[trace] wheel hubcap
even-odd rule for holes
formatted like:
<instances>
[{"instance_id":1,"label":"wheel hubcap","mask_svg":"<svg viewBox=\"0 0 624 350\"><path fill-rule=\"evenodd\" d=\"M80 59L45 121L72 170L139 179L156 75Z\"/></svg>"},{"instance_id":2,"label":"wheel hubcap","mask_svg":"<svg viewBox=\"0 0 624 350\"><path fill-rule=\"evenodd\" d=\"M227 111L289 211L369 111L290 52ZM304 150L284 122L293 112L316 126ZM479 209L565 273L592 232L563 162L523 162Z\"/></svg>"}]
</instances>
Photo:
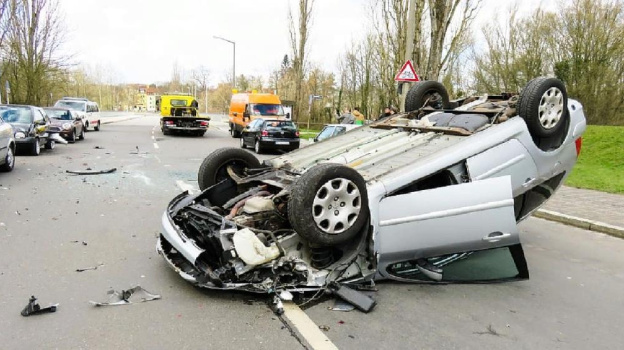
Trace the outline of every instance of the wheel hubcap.
<instances>
[{"instance_id":1,"label":"wheel hubcap","mask_svg":"<svg viewBox=\"0 0 624 350\"><path fill-rule=\"evenodd\" d=\"M323 184L316 194L312 206L313 218L318 228L322 231L331 234L338 234L343 232L351 227L357 219L361 210L361 194L355 183L350 180L342 178L333 179Z\"/></svg>"},{"instance_id":2,"label":"wheel hubcap","mask_svg":"<svg viewBox=\"0 0 624 350\"><path fill-rule=\"evenodd\" d=\"M563 94L560 89L553 87L545 92L541 97L538 112L540 123L545 129L551 129L558 124L563 114L564 108L564 103Z\"/></svg>"},{"instance_id":3,"label":"wheel hubcap","mask_svg":"<svg viewBox=\"0 0 624 350\"><path fill-rule=\"evenodd\" d=\"M8 151L6 160L9 168L11 168L13 167L14 159L13 152L11 148L9 148Z\"/></svg>"}]
</instances>

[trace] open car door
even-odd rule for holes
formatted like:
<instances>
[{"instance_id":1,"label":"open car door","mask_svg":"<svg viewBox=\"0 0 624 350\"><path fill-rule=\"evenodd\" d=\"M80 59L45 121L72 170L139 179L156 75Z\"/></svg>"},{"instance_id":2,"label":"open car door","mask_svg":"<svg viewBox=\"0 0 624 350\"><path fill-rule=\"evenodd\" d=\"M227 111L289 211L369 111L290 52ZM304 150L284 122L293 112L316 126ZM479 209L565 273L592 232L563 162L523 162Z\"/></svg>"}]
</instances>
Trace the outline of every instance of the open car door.
<instances>
[{"instance_id":1,"label":"open car door","mask_svg":"<svg viewBox=\"0 0 624 350\"><path fill-rule=\"evenodd\" d=\"M379 231L375 238L378 260L378 272L385 277L405 281L478 282L499 281L529 278L516 224L510 176L504 176L489 179L386 197L381 200L379 207ZM428 272L434 267L439 273L438 278L432 278Z\"/></svg>"}]
</instances>

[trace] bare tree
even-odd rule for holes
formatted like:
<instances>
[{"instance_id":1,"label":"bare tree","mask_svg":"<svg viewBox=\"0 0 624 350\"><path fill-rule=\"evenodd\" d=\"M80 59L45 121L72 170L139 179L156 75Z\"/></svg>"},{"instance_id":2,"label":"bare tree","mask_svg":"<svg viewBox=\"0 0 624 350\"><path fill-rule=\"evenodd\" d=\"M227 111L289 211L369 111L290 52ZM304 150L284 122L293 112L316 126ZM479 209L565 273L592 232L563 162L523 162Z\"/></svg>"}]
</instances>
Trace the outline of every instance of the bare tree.
<instances>
[{"instance_id":1,"label":"bare tree","mask_svg":"<svg viewBox=\"0 0 624 350\"><path fill-rule=\"evenodd\" d=\"M307 51L310 26L311 26L312 14L314 4L314 0L299 0L299 4L298 15L296 19L294 18L291 7L288 13L289 25L290 43L293 56L292 59L292 64L295 77L295 116L300 119L301 113L304 109L302 108L303 100L302 88L306 70L307 58Z\"/></svg>"},{"instance_id":2,"label":"bare tree","mask_svg":"<svg viewBox=\"0 0 624 350\"><path fill-rule=\"evenodd\" d=\"M57 78L65 68L65 59L59 55L58 50L63 40L63 31L57 0L12 0L11 4L14 8L14 15L9 22L9 27L5 39L6 43L3 47L5 62L4 66L12 86L12 98L14 102L32 104L41 104L57 82Z\"/></svg>"},{"instance_id":3,"label":"bare tree","mask_svg":"<svg viewBox=\"0 0 624 350\"><path fill-rule=\"evenodd\" d=\"M210 72L208 68L202 65L194 69L191 74L192 79L199 88L204 95L204 109L205 113L208 113L208 84L210 76Z\"/></svg>"}]
</instances>

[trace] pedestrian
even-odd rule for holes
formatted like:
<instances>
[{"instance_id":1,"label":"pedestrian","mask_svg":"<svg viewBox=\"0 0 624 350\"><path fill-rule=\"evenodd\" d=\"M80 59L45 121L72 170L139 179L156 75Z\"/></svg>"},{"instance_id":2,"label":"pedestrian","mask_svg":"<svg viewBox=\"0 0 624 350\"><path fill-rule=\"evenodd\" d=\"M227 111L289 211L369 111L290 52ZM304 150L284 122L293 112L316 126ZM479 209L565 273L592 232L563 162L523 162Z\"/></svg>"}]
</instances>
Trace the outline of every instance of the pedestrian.
<instances>
[{"instance_id":1,"label":"pedestrian","mask_svg":"<svg viewBox=\"0 0 624 350\"><path fill-rule=\"evenodd\" d=\"M355 120L355 118L350 109L348 108L346 108L343 114L338 117L337 119L339 124L354 124Z\"/></svg>"},{"instance_id":2,"label":"pedestrian","mask_svg":"<svg viewBox=\"0 0 624 350\"><path fill-rule=\"evenodd\" d=\"M394 112L390 106L386 106L388 107L385 107L383 113L379 116L378 121L383 120L388 118L394 114Z\"/></svg>"},{"instance_id":3,"label":"pedestrian","mask_svg":"<svg viewBox=\"0 0 624 350\"><path fill-rule=\"evenodd\" d=\"M364 115L360 112L359 107L355 107L353 110L352 114L355 118L355 123L361 125L363 125L365 119L366 119Z\"/></svg>"}]
</instances>

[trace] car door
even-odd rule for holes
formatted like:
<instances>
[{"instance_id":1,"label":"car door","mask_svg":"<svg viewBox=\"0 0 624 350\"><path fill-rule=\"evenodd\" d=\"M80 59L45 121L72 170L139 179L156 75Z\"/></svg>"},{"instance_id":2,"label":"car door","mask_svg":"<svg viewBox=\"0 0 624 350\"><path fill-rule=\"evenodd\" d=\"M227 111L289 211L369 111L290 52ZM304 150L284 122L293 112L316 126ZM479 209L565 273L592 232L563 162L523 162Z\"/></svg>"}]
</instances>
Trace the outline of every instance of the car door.
<instances>
[{"instance_id":1,"label":"car door","mask_svg":"<svg viewBox=\"0 0 624 350\"><path fill-rule=\"evenodd\" d=\"M46 117L43 111L39 108L34 108L33 114L34 116L33 123L34 121L34 127L35 133L39 138L42 144L44 143L47 136L46 131L49 123L46 121Z\"/></svg>"},{"instance_id":2,"label":"car door","mask_svg":"<svg viewBox=\"0 0 624 350\"><path fill-rule=\"evenodd\" d=\"M515 219L510 175L477 181L418 191L387 196L379 202L377 242L376 246L379 272L382 276L403 281L420 281L433 282L418 264L423 262L443 269L441 282L481 282L528 278L528 272L521 245Z\"/></svg>"}]
</instances>

